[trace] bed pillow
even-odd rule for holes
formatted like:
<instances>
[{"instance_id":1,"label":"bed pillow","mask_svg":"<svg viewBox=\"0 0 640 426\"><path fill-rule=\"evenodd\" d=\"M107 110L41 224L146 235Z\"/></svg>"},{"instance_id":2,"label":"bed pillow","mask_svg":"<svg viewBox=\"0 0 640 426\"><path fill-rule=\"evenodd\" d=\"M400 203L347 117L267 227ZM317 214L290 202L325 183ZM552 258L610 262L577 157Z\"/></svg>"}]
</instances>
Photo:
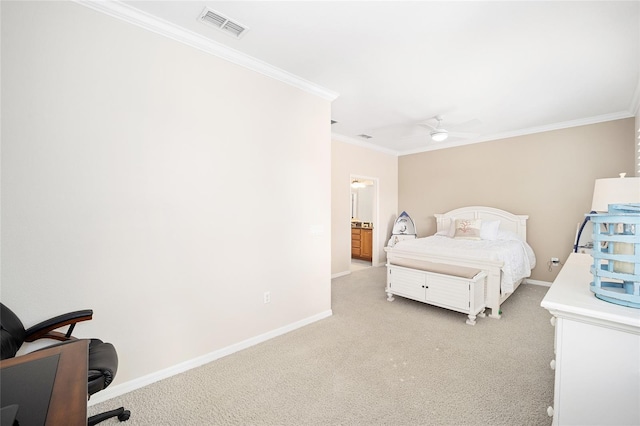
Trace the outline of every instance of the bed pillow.
<instances>
[{"instance_id":1,"label":"bed pillow","mask_svg":"<svg viewBox=\"0 0 640 426\"><path fill-rule=\"evenodd\" d=\"M434 234L437 235L444 236L448 236L450 225L450 220L446 219L443 219L442 225L437 223L438 227L437 232Z\"/></svg>"},{"instance_id":2,"label":"bed pillow","mask_svg":"<svg viewBox=\"0 0 640 426\"><path fill-rule=\"evenodd\" d=\"M455 219L449 218L443 218L442 221L440 228L436 234L434 235L445 236L451 238L453 238L455 233Z\"/></svg>"},{"instance_id":3,"label":"bed pillow","mask_svg":"<svg viewBox=\"0 0 640 426\"><path fill-rule=\"evenodd\" d=\"M500 224L500 220L494 220L492 221L483 221L481 225L481 230L480 235L483 240L498 240L498 233Z\"/></svg>"},{"instance_id":4,"label":"bed pillow","mask_svg":"<svg viewBox=\"0 0 640 426\"><path fill-rule=\"evenodd\" d=\"M459 239L481 240L481 235L482 219L455 219L455 231L454 238Z\"/></svg>"},{"instance_id":5,"label":"bed pillow","mask_svg":"<svg viewBox=\"0 0 640 426\"><path fill-rule=\"evenodd\" d=\"M456 226L455 219L450 219L450 223L447 236L451 238L454 238L456 229Z\"/></svg>"}]
</instances>

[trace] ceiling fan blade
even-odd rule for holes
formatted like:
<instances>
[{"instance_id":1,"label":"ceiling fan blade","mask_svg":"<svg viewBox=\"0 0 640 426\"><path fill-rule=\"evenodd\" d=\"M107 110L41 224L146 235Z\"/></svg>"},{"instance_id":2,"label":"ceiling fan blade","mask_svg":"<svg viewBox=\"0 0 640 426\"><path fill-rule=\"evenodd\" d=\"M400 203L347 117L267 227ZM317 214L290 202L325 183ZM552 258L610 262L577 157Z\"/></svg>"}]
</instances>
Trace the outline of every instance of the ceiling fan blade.
<instances>
[{"instance_id":1,"label":"ceiling fan blade","mask_svg":"<svg viewBox=\"0 0 640 426\"><path fill-rule=\"evenodd\" d=\"M437 126L437 121L435 125L430 124L428 119L427 121L419 122L418 125L426 128L432 130L436 130Z\"/></svg>"},{"instance_id":2,"label":"ceiling fan blade","mask_svg":"<svg viewBox=\"0 0 640 426\"><path fill-rule=\"evenodd\" d=\"M464 132L460 132L450 131L448 136L463 139L471 139L479 137L480 135L476 133Z\"/></svg>"},{"instance_id":3,"label":"ceiling fan blade","mask_svg":"<svg viewBox=\"0 0 640 426\"><path fill-rule=\"evenodd\" d=\"M417 123L419 127L426 129L430 132L433 140L433 133L440 131L447 132L449 137L457 139L471 139L479 137L478 133L461 132L457 131L458 129L462 130L471 129L482 124L482 121L476 118L460 121L456 123L451 122L441 115L437 115Z\"/></svg>"},{"instance_id":4,"label":"ceiling fan blade","mask_svg":"<svg viewBox=\"0 0 640 426\"><path fill-rule=\"evenodd\" d=\"M475 119L470 119L468 120L449 123L448 122L449 127L453 128L457 130L466 130L476 128L483 124L483 123L480 119L474 118Z\"/></svg>"},{"instance_id":5,"label":"ceiling fan blade","mask_svg":"<svg viewBox=\"0 0 640 426\"><path fill-rule=\"evenodd\" d=\"M370 130L368 134L370 134L377 138L394 138L403 139L409 137L414 137L422 135L428 131L428 129L422 126L417 126L413 123L404 123L402 124L392 125Z\"/></svg>"}]
</instances>

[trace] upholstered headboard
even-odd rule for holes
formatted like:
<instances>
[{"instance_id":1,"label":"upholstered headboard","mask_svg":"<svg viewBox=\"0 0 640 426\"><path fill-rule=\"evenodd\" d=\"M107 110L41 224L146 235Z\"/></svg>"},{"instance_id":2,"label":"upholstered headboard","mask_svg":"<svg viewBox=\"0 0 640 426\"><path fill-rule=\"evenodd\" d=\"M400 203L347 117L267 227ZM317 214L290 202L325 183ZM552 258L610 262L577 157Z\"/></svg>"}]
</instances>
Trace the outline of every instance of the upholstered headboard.
<instances>
[{"instance_id":1,"label":"upholstered headboard","mask_svg":"<svg viewBox=\"0 0 640 426\"><path fill-rule=\"evenodd\" d=\"M490 207L476 206L464 207L452 210L446 213L439 214L435 214L437 225L437 233L450 228L451 220L462 219L480 219L488 221L499 220L500 224L499 229L513 232L522 238L523 241L526 241L527 231L526 233L528 215L516 215L506 211Z\"/></svg>"}]
</instances>

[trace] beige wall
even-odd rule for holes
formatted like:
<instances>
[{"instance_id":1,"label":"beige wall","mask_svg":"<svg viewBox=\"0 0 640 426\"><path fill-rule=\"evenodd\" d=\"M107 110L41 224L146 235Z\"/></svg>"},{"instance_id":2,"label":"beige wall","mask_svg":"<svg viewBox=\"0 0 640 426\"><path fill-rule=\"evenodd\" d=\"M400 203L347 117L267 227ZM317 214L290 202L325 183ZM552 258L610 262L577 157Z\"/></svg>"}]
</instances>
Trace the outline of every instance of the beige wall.
<instances>
[{"instance_id":1,"label":"beige wall","mask_svg":"<svg viewBox=\"0 0 640 426\"><path fill-rule=\"evenodd\" d=\"M93 308L94 320L76 327L77 336L95 336L115 344L121 361L115 386L206 355L289 325L330 314L331 253L331 163L330 102L304 91L71 2L2 2L2 50L1 277L2 301L14 309L27 325L69 310ZM263 304L263 292L271 291L271 303Z\"/></svg>"},{"instance_id":2,"label":"beige wall","mask_svg":"<svg viewBox=\"0 0 640 426\"><path fill-rule=\"evenodd\" d=\"M447 149L399 157L399 197L398 211L405 210L414 218L420 237L435 233L435 221L433 214L464 206L479 205L495 207L519 214L529 214L528 239L537 257L538 263L532 274L534 280L553 281L559 270L548 271L547 262L552 257L558 257L563 263L571 252L577 225L590 209L594 181L598 178L617 177L619 172L625 172L631 177L634 173L634 118L620 120Z\"/></svg>"},{"instance_id":3,"label":"beige wall","mask_svg":"<svg viewBox=\"0 0 640 426\"><path fill-rule=\"evenodd\" d=\"M386 260L384 248L391 232L397 214L398 162L397 156L339 141L334 139L332 143L332 171L331 175L332 199L332 247L331 254L332 260L331 270L333 276L342 275L349 272L351 253L350 202L350 175L373 178L377 181L378 201L377 219L374 224L374 264L383 264Z\"/></svg>"}]
</instances>

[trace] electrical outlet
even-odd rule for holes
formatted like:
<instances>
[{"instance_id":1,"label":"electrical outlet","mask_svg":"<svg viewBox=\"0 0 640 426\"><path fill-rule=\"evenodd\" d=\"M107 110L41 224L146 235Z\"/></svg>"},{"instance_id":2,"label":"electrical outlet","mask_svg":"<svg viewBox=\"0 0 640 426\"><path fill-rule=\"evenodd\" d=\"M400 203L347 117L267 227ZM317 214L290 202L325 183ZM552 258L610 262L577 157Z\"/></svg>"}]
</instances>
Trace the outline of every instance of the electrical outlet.
<instances>
[{"instance_id":1,"label":"electrical outlet","mask_svg":"<svg viewBox=\"0 0 640 426\"><path fill-rule=\"evenodd\" d=\"M264 292L263 299L265 304L268 303L270 303L270 292L268 291L266 292Z\"/></svg>"}]
</instances>

